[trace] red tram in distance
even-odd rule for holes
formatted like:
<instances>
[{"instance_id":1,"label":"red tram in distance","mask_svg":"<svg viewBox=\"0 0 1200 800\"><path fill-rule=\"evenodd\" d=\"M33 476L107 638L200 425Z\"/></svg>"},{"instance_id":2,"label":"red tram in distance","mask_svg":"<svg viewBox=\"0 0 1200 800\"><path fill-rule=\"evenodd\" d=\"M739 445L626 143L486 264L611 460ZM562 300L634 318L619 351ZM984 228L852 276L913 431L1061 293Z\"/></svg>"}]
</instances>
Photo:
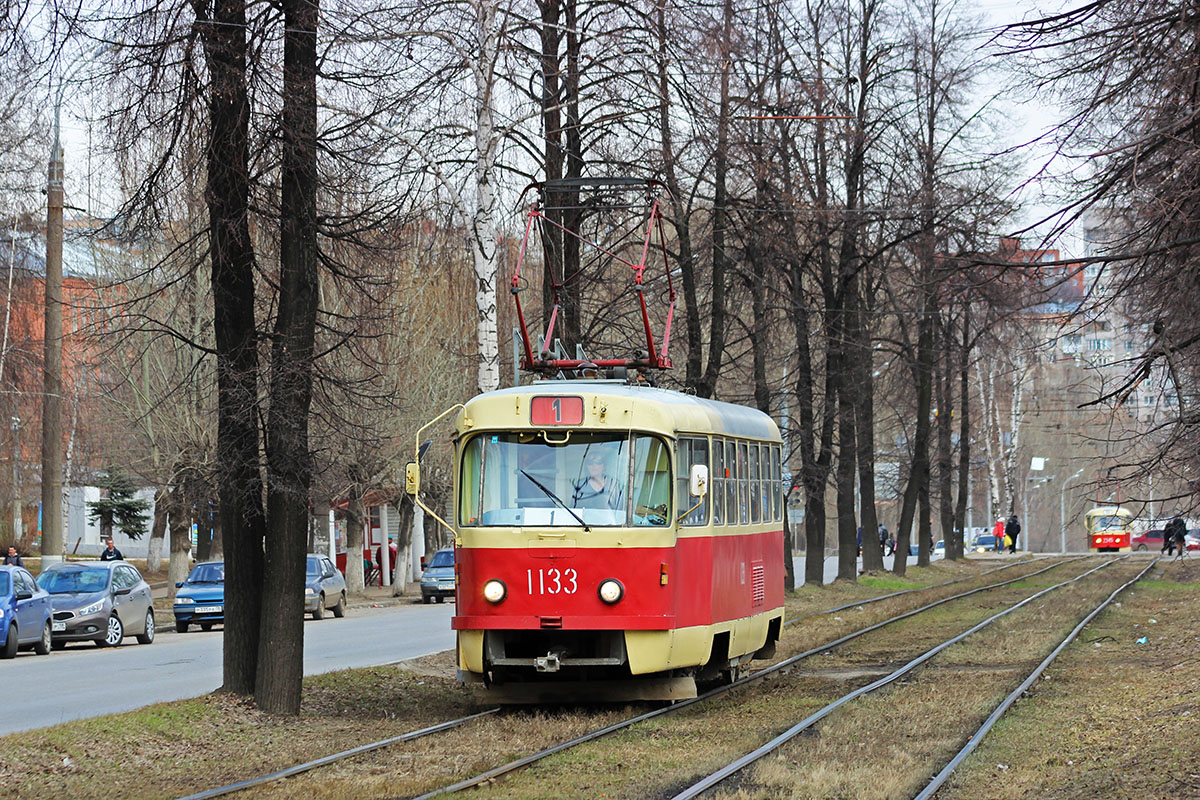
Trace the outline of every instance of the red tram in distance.
<instances>
[{"instance_id":1,"label":"red tram in distance","mask_svg":"<svg viewBox=\"0 0 1200 800\"><path fill-rule=\"evenodd\" d=\"M467 402L456 418L456 614L454 618L460 678L485 683L499 701L680 699L696 695L696 680L730 678L753 657L771 655L783 623L784 583L780 434L773 420L757 410L618 380L545 381L483 394Z\"/></svg>"}]
</instances>

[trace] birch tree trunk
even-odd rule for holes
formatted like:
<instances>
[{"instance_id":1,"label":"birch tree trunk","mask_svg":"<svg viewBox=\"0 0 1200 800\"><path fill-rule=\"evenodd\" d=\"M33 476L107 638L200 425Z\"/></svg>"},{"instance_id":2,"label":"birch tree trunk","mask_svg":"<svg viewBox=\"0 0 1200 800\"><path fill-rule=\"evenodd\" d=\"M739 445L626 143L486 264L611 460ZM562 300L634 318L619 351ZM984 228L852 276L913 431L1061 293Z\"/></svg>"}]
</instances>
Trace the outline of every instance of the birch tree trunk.
<instances>
[{"instance_id":1,"label":"birch tree trunk","mask_svg":"<svg viewBox=\"0 0 1200 800\"><path fill-rule=\"evenodd\" d=\"M476 294L478 364L477 385L480 392L495 390L500 386L496 283L497 278L496 201L493 186L499 139L495 131L493 116L493 90L499 46L498 4L489 0L475 0L477 58L471 63L476 89L476 117L475 205L471 224L472 250L476 283Z\"/></svg>"}]
</instances>

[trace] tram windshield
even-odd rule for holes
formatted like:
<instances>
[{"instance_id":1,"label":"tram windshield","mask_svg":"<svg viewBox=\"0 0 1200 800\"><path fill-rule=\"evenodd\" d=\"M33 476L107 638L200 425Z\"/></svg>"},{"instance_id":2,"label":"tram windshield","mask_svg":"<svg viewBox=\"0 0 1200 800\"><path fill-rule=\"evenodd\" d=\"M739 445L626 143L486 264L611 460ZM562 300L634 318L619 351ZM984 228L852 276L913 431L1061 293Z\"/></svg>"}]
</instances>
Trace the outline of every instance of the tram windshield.
<instances>
[{"instance_id":1,"label":"tram windshield","mask_svg":"<svg viewBox=\"0 0 1200 800\"><path fill-rule=\"evenodd\" d=\"M460 522L464 525L558 527L603 526L666 526L671 518L670 450L662 439L648 435L605 435L562 430L478 434L464 447L460 488Z\"/></svg>"},{"instance_id":2,"label":"tram windshield","mask_svg":"<svg viewBox=\"0 0 1200 800\"><path fill-rule=\"evenodd\" d=\"M1090 524L1091 530L1095 532L1106 531L1125 531L1129 526L1129 519L1118 515L1105 515L1090 518Z\"/></svg>"}]
</instances>

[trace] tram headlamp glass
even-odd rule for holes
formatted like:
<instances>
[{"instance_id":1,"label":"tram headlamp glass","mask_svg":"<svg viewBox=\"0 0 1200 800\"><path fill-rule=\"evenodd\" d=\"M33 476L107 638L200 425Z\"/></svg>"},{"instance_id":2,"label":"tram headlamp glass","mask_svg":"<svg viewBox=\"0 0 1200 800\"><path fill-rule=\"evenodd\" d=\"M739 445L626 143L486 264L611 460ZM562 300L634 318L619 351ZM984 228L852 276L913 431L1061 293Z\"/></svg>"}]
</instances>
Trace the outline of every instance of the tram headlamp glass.
<instances>
[{"instance_id":1,"label":"tram headlamp glass","mask_svg":"<svg viewBox=\"0 0 1200 800\"><path fill-rule=\"evenodd\" d=\"M505 599L507 592L505 585L501 580L493 579L486 582L483 587L483 595L484 599L493 604L497 604Z\"/></svg>"},{"instance_id":2,"label":"tram headlamp glass","mask_svg":"<svg viewBox=\"0 0 1200 800\"><path fill-rule=\"evenodd\" d=\"M599 584L598 594L601 600L607 604L614 604L623 598L624 590L623 585L617 579L606 579Z\"/></svg>"}]
</instances>

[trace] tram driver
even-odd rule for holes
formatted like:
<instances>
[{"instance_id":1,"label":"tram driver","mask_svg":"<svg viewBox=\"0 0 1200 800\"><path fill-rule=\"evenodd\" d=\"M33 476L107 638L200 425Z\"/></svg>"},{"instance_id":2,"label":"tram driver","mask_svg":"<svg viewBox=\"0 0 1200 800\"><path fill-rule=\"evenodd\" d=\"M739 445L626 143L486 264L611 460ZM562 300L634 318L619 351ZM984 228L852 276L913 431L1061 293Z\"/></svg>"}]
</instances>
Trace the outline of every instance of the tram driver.
<instances>
[{"instance_id":1,"label":"tram driver","mask_svg":"<svg viewBox=\"0 0 1200 800\"><path fill-rule=\"evenodd\" d=\"M624 494L620 483L614 478L607 475L605 459L601 453L591 452L585 458L583 462L588 475L576 481L573 486L572 507L579 508L610 509L622 509L624 505Z\"/></svg>"}]
</instances>

